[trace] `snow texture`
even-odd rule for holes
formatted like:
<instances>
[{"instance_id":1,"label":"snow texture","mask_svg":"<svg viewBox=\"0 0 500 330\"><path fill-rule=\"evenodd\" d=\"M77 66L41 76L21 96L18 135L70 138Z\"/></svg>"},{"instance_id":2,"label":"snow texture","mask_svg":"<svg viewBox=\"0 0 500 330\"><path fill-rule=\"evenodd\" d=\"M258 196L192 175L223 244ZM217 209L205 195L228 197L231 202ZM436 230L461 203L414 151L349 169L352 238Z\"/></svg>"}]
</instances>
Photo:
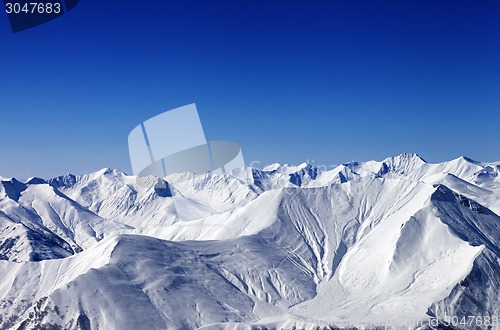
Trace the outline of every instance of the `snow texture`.
<instances>
[{"instance_id":1,"label":"snow texture","mask_svg":"<svg viewBox=\"0 0 500 330\"><path fill-rule=\"evenodd\" d=\"M263 169L243 168L228 174L207 174L176 173L164 178L137 178L108 168L86 175L67 175L52 179L31 178L24 182L2 178L0 186L0 329L205 329L311 328L338 325L364 328L368 319L372 327L417 328L395 325L404 320L419 321L424 329L432 319L475 316L494 318L500 316L499 292L500 284L500 163L481 163L463 157L441 164L429 164L416 154L404 154L379 161L345 163L328 172L306 163L296 166L274 164ZM469 329L474 327L457 324L454 328Z\"/></svg>"}]
</instances>

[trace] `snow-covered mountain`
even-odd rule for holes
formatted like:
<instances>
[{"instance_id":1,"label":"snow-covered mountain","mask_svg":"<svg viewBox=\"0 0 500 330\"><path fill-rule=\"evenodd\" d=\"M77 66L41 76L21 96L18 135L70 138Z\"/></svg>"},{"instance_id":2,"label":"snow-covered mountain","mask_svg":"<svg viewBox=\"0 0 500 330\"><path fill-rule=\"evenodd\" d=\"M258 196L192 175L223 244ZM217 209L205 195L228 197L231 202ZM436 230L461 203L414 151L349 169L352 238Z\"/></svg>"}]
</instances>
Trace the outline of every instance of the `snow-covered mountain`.
<instances>
[{"instance_id":1,"label":"snow-covered mountain","mask_svg":"<svg viewBox=\"0 0 500 330\"><path fill-rule=\"evenodd\" d=\"M412 328L455 320L453 329L498 328L500 312L500 163L480 163L463 157L441 164L429 164L415 154L404 154L377 162L347 163L329 171L307 164L296 166L274 164L264 169L244 168L229 174L174 174L162 179L129 176L117 170L106 169L86 175L68 175L48 180L33 178L23 182L12 179L1 179L0 187L0 329L196 329L312 328L316 326ZM456 322L464 317L472 324Z\"/></svg>"}]
</instances>

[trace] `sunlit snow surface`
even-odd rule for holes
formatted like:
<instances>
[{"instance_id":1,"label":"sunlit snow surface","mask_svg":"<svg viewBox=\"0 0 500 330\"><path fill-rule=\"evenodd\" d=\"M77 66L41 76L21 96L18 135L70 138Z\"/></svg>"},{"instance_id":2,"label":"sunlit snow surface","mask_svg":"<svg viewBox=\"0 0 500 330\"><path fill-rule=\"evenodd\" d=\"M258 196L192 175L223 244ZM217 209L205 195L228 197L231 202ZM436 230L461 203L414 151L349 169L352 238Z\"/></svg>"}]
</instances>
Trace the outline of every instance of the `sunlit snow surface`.
<instances>
[{"instance_id":1,"label":"sunlit snow surface","mask_svg":"<svg viewBox=\"0 0 500 330\"><path fill-rule=\"evenodd\" d=\"M500 258L500 163L481 163L463 158L440 164L429 164L416 155L404 154L379 162L347 163L327 172L307 164L292 166L275 164L262 170L245 168L228 175L209 173L199 176L186 173L169 175L156 188L116 170L106 169L83 176L68 175L50 180L32 178L23 183L13 179L1 179L0 187L0 329L49 327L95 329L249 329L253 327L284 328L347 324L362 326L367 319L376 324L406 320L426 322L432 317L443 319L447 316L499 316Z\"/></svg>"}]
</instances>

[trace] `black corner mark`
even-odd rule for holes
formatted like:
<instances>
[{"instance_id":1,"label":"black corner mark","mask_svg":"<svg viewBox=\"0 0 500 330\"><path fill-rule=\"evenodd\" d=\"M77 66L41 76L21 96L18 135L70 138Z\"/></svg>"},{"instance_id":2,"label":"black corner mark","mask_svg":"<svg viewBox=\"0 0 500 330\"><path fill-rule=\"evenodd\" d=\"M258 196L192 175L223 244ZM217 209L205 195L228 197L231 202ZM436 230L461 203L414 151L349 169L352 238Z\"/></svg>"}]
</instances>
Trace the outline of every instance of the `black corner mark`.
<instances>
[{"instance_id":1,"label":"black corner mark","mask_svg":"<svg viewBox=\"0 0 500 330\"><path fill-rule=\"evenodd\" d=\"M66 8L66 11L70 11L72 9L78 4L79 0L64 0Z\"/></svg>"},{"instance_id":2,"label":"black corner mark","mask_svg":"<svg viewBox=\"0 0 500 330\"><path fill-rule=\"evenodd\" d=\"M9 18L10 24L13 32L19 32L45 23L63 15L66 12L74 8L78 4L79 0L4 0L5 10Z\"/></svg>"}]
</instances>

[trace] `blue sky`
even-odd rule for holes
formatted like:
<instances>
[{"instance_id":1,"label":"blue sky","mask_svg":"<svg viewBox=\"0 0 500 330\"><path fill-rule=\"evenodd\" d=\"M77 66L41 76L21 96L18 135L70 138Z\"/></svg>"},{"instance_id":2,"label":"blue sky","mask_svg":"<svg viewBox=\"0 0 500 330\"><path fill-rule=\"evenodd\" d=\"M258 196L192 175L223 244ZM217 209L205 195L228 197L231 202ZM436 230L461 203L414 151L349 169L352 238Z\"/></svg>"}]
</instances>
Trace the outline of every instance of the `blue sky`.
<instances>
[{"instance_id":1,"label":"blue sky","mask_svg":"<svg viewBox=\"0 0 500 330\"><path fill-rule=\"evenodd\" d=\"M196 102L208 140L234 140L241 144L246 162L256 160L264 164L276 162L297 164L306 161L327 165L383 158L405 152L414 152L431 162L445 161L463 155L482 161L500 160L498 131L500 124L500 1L494 1L216 1L110 1L82 0L73 10L52 22L15 34L10 31L6 14L0 14L0 117L2 138L0 142L0 175L24 178L31 176L51 177L68 173L87 173L107 166L130 172L127 144L128 132L141 122L168 109Z\"/></svg>"}]
</instances>

